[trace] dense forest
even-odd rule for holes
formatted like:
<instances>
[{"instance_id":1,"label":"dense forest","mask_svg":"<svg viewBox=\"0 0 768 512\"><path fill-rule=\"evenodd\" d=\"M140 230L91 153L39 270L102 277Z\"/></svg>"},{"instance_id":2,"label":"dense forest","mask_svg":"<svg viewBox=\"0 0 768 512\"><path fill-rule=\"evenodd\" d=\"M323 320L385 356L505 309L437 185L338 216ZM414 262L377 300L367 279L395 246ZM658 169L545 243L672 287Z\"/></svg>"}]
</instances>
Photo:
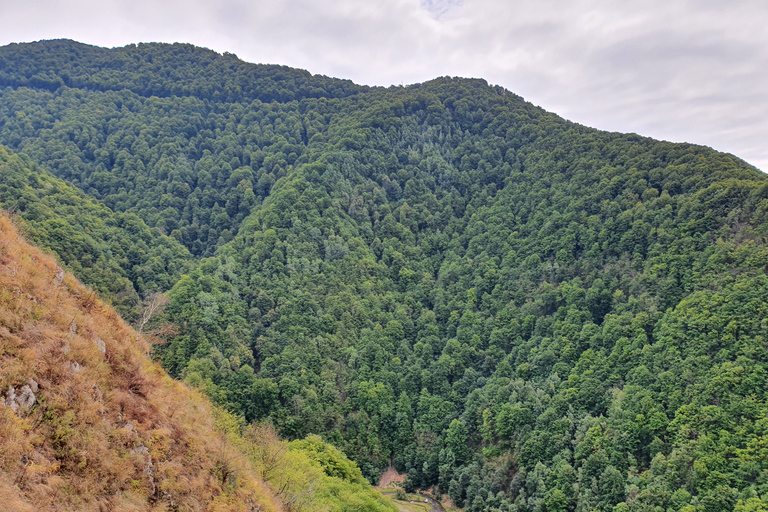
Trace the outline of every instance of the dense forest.
<instances>
[{"instance_id":1,"label":"dense forest","mask_svg":"<svg viewBox=\"0 0 768 512\"><path fill-rule=\"evenodd\" d=\"M52 250L84 281L120 301L128 289L137 304L152 291L166 290L170 301L162 320L174 329L154 355L172 375L206 392L212 400L249 423L270 424L292 440L316 434L355 461L372 483L388 465L407 473L406 487L433 488L467 511L768 511L768 179L739 158L699 146L661 142L631 134L606 133L566 121L484 81L446 77L408 87L368 88L283 67L256 65L187 45L146 44L109 50L62 40L0 47L0 143L22 156L0 154L12 178L0 177L0 202L28 222L31 237ZM94 213L93 228L83 214L73 220L72 208ZM58 197L40 191L54 186ZM71 231L78 242L65 244Z\"/></svg>"},{"instance_id":2,"label":"dense forest","mask_svg":"<svg viewBox=\"0 0 768 512\"><path fill-rule=\"evenodd\" d=\"M52 251L59 256L64 266L80 276L84 283L94 288L103 299L110 301L127 320L134 320L140 297L168 289L191 267L192 255L174 239L163 235L156 229L151 229L135 215L115 212L37 166L25 155L12 155L0 146L0 203L7 211L19 216L23 221L27 237L37 244Z\"/></svg>"}]
</instances>

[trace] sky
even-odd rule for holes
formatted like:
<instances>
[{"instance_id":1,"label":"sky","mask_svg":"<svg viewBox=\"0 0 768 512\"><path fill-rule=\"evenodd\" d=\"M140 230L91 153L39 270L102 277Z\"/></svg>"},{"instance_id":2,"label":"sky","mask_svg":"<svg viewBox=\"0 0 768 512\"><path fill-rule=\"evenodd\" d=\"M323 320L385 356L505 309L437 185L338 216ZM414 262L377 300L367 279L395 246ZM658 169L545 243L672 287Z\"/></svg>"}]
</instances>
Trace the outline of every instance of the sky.
<instances>
[{"instance_id":1,"label":"sky","mask_svg":"<svg viewBox=\"0 0 768 512\"><path fill-rule=\"evenodd\" d=\"M187 42L221 52L228 51L249 62L287 65L368 85L412 84L445 75L481 78L504 87L531 102L572 121L604 130L636 133L664 140L701 144L734 154L768 172L768 4L765 0L506 0L0 0L0 18L3 22L0 44L62 38L109 47L141 42Z\"/></svg>"}]
</instances>

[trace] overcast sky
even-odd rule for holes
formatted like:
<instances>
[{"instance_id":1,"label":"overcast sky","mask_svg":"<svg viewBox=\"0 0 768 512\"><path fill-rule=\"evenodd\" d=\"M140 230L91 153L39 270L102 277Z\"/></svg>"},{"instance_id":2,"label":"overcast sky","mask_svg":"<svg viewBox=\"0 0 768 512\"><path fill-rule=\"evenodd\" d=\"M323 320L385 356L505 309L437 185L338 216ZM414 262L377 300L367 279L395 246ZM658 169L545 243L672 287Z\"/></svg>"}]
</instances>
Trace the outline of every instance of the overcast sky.
<instances>
[{"instance_id":1,"label":"overcast sky","mask_svg":"<svg viewBox=\"0 0 768 512\"><path fill-rule=\"evenodd\" d=\"M527 1L455 0L0 0L1 44L63 37L106 47L153 41L186 42L223 52L228 51L249 62L283 64L368 85L410 84L445 75L484 78L568 119L604 130L633 132L665 140L703 144L738 156L768 172L768 2L764 0L538 0Z\"/></svg>"}]
</instances>

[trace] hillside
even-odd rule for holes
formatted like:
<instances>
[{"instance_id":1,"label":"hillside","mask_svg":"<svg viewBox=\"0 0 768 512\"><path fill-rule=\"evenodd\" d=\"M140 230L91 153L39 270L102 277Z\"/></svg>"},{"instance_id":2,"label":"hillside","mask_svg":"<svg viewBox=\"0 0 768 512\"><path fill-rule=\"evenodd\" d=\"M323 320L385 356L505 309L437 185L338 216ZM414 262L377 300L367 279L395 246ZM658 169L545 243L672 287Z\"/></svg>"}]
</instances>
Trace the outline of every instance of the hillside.
<instances>
[{"instance_id":1,"label":"hillside","mask_svg":"<svg viewBox=\"0 0 768 512\"><path fill-rule=\"evenodd\" d=\"M233 485L220 475L220 464L236 457L215 431L211 411L202 398L165 376L161 369L147 360L145 342L137 342L134 334L111 309L39 251L25 244L6 217L0 218L0 251L2 255L0 328L3 396L2 419L2 494L12 510L87 510L108 506L120 510L148 507L150 500L193 507L205 500L216 500L224 507L234 497L279 510L261 482L250 474ZM195 459L196 468L186 463Z\"/></svg>"},{"instance_id":2,"label":"hillside","mask_svg":"<svg viewBox=\"0 0 768 512\"><path fill-rule=\"evenodd\" d=\"M243 430L234 417L213 409L204 397L173 380L147 357L147 339L139 339L111 308L69 274L65 274L50 257L27 245L5 215L0 216L0 387L4 390L0 410L0 496L5 510L21 511L64 510L348 510L390 510L394 508L363 484L359 469L334 450L322 460L316 454L330 449L312 438L290 449L267 430ZM323 475L328 460L335 461L336 475Z\"/></svg>"},{"instance_id":3,"label":"hillside","mask_svg":"<svg viewBox=\"0 0 768 512\"><path fill-rule=\"evenodd\" d=\"M352 458L372 483L388 465L408 474L405 487L436 488L466 511L684 511L763 510L768 508L767 392L768 340L768 179L739 158L699 146L661 142L631 134L606 133L569 122L485 81L445 77L407 87L368 88L295 70L255 65L185 45L144 45L108 50L55 41L0 48L0 141L118 214L133 215L185 246L196 259L168 292L170 302L163 319L175 334L153 352L170 374L203 391L217 404L247 422L270 421L284 436L298 440L316 433Z\"/></svg>"},{"instance_id":4,"label":"hillside","mask_svg":"<svg viewBox=\"0 0 768 512\"><path fill-rule=\"evenodd\" d=\"M150 228L135 215L116 213L57 178L22 156L10 154L0 146L0 206L23 219L27 236L37 244L55 253L65 267L80 277L84 283L97 290L101 298L109 301L125 318L134 321L140 298L154 292L166 290L176 282L184 271L189 269L192 257L177 241Z\"/></svg>"}]
</instances>

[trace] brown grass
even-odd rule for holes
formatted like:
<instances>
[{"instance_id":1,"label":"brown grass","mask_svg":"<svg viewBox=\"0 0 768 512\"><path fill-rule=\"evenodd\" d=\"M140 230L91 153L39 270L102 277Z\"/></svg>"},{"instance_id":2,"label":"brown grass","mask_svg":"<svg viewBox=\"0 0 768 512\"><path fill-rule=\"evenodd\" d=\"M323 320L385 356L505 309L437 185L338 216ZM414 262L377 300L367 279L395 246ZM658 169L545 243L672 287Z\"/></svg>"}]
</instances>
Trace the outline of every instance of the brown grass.
<instances>
[{"instance_id":1,"label":"brown grass","mask_svg":"<svg viewBox=\"0 0 768 512\"><path fill-rule=\"evenodd\" d=\"M198 393L169 378L162 369L147 357L148 347L120 317L71 275L56 279L60 271L53 259L27 244L7 217L0 213L0 399L5 400L9 386L19 390L32 380L39 386L33 408L16 412L0 404L0 502L5 510L159 511L182 510L239 511L280 509L276 499L242 455L229 445L215 429L209 403ZM102 352L96 338L103 340Z\"/></svg>"}]
</instances>

